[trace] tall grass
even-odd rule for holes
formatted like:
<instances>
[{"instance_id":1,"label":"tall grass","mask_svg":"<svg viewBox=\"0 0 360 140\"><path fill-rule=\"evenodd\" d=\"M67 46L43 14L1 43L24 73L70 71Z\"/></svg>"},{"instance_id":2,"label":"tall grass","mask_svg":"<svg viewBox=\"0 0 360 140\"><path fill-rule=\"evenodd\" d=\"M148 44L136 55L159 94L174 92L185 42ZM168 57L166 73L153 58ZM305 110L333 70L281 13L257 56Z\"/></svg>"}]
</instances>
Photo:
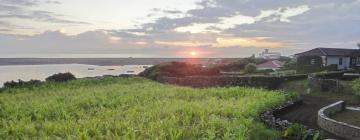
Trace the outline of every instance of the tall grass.
<instances>
[{"instance_id":1,"label":"tall grass","mask_svg":"<svg viewBox=\"0 0 360 140\"><path fill-rule=\"evenodd\" d=\"M261 139L260 137L276 139L278 135L273 131L265 129L258 119L258 114L266 108L276 105L285 100L284 96L278 92L259 89L235 87L229 88L219 88L197 89L165 85L140 78L106 78L98 80L79 80L62 83L48 83L34 87L6 89L0 93L0 139Z\"/></svg>"}]
</instances>

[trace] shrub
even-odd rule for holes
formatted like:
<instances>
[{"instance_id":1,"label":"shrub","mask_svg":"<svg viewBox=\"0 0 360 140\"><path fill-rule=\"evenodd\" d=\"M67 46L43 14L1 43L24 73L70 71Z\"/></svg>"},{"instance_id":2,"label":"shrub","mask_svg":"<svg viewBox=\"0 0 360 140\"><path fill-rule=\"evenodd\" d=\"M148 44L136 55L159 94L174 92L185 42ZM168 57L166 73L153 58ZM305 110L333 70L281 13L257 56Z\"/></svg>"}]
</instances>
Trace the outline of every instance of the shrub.
<instances>
[{"instance_id":1,"label":"shrub","mask_svg":"<svg viewBox=\"0 0 360 140\"><path fill-rule=\"evenodd\" d=\"M259 73L267 75L273 72L276 72L274 70L270 69L265 69L261 70L256 70L255 74L256 73Z\"/></svg>"},{"instance_id":2,"label":"shrub","mask_svg":"<svg viewBox=\"0 0 360 140\"><path fill-rule=\"evenodd\" d=\"M297 69L296 69L298 73L310 73L322 71L323 67L322 69L323 62L322 64L322 58L319 56L302 56L297 58Z\"/></svg>"},{"instance_id":3,"label":"shrub","mask_svg":"<svg viewBox=\"0 0 360 140\"><path fill-rule=\"evenodd\" d=\"M308 131L306 127L300 124L294 123L296 124L291 124L285 131L284 136L286 139L295 140L320 140L321 138L320 132L318 131L312 132Z\"/></svg>"},{"instance_id":4,"label":"shrub","mask_svg":"<svg viewBox=\"0 0 360 140\"><path fill-rule=\"evenodd\" d=\"M163 76L172 77L176 77L195 76L208 76L219 75L220 73L219 69L213 68L204 68L200 65L191 64L183 62L166 62L168 63L163 63L149 68L147 69L143 72L139 74L140 76L155 80L159 77Z\"/></svg>"},{"instance_id":5,"label":"shrub","mask_svg":"<svg viewBox=\"0 0 360 140\"><path fill-rule=\"evenodd\" d=\"M339 79L343 77L344 73L345 72L326 72L324 73L316 73L313 75L317 78L324 79Z\"/></svg>"},{"instance_id":6,"label":"shrub","mask_svg":"<svg viewBox=\"0 0 360 140\"><path fill-rule=\"evenodd\" d=\"M256 72L257 67L256 66L255 64L251 63L249 65L248 63L245 67L245 72L248 73L252 73Z\"/></svg>"},{"instance_id":7,"label":"shrub","mask_svg":"<svg viewBox=\"0 0 360 140\"><path fill-rule=\"evenodd\" d=\"M329 71L338 71L338 65L334 64L330 64L332 65L325 66L324 69L324 70Z\"/></svg>"},{"instance_id":8,"label":"shrub","mask_svg":"<svg viewBox=\"0 0 360 140\"><path fill-rule=\"evenodd\" d=\"M41 84L41 81L40 80L36 80L24 81L19 79L18 81L9 81L4 83L4 88L8 88L23 87L37 85Z\"/></svg>"},{"instance_id":9,"label":"shrub","mask_svg":"<svg viewBox=\"0 0 360 140\"><path fill-rule=\"evenodd\" d=\"M296 70L297 66L297 62L295 61L286 61L282 68L280 69L283 70Z\"/></svg>"},{"instance_id":10,"label":"shrub","mask_svg":"<svg viewBox=\"0 0 360 140\"><path fill-rule=\"evenodd\" d=\"M356 95L359 96L360 96L360 79L355 79L357 80L352 81L351 86L352 84L352 88Z\"/></svg>"},{"instance_id":11,"label":"shrub","mask_svg":"<svg viewBox=\"0 0 360 140\"><path fill-rule=\"evenodd\" d=\"M221 71L241 71L245 69L246 65L250 63L259 64L266 62L268 61L266 59L260 58L249 57L247 58L238 58L232 61L228 62L223 62L215 67L217 68L215 69L219 69Z\"/></svg>"},{"instance_id":12,"label":"shrub","mask_svg":"<svg viewBox=\"0 0 360 140\"><path fill-rule=\"evenodd\" d=\"M68 73L61 73L55 74L46 78L46 81L59 82L64 82L72 80L75 80L76 78L72 73L66 72Z\"/></svg>"},{"instance_id":13,"label":"shrub","mask_svg":"<svg viewBox=\"0 0 360 140\"><path fill-rule=\"evenodd\" d=\"M284 136L290 139L294 140L298 140L307 139L303 137L306 136L306 131L307 131L305 127L305 126L296 123L291 125L285 130L285 132Z\"/></svg>"}]
</instances>

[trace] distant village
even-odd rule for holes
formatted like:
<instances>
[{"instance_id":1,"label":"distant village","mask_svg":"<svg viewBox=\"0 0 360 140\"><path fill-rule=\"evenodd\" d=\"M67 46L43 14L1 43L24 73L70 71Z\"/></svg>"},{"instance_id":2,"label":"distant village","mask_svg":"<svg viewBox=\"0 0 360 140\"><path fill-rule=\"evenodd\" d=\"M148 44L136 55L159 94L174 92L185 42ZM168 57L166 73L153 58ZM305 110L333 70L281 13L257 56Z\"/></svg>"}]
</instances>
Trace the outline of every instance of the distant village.
<instances>
[{"instance_id":1,"label":"distant village","mask_svg":"<svg viewBox=\"0 0 360 140\"><path fill-rule=\"evenodd\" d=\"M360 65L360 49L354 49L332 48L315 48L310 50L293 55L291 58L296 65L296 71L306 73L313 72L317 72L323 70L333 71L344 70L357 69ZM258 70L263 70L270 69L275 71L283 68L286 62L280 60L283 56L278 52L273 52L268 49L266 49L258 55L258 59L259 58L267 60L266 62L256 65Z\"/></svg>"}]
</instances>

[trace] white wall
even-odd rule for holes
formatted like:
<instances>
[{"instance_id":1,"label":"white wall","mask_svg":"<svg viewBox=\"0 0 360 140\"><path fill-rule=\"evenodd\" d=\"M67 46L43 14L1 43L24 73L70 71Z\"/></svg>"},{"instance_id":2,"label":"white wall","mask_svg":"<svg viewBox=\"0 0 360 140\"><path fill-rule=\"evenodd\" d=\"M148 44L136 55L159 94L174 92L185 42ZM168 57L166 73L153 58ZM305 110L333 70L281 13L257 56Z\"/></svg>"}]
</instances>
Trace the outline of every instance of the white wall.
<instances>
[{"instance_id":1,"label":"white wall","mask_svg":"<svg viewBox=\"0 0 360 140\"><path fill-rule=\"evenodd\" d=\"M330 66L328 65L334 64L338 65L338 69L348 69L350 66L350 58L348 57L341 57L343 58L343 62L342 65L339 65L339 58L342 58L339 56L328 56L327 59L327 66Z\"/></svg>"}]
</instances>

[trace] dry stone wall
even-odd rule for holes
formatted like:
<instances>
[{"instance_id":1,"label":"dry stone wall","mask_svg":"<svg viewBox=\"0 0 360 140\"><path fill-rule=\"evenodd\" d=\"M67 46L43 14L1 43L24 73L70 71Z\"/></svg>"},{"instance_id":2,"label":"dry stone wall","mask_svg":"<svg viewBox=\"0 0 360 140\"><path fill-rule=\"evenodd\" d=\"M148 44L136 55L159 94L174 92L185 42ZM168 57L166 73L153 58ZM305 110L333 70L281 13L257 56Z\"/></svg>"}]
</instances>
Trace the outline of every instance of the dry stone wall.
<instances>
[{"instance_id":1,"label":"dry stone wall","mask_svg":"<svg viewBox=\"0 0 360 140\"><path fill-rule=\"evenodd\" d=\"M345 103L344 101L340 101L325 107L318 111L318 125L323 129L335 135L351 140L360 140L360 128L356 126L351 125L346 123L337 121L330 118L328 117L334 114L342 111L346 109L350 109L352 108L347 108L345 107Z\"/></svg>"}]
</instances>

